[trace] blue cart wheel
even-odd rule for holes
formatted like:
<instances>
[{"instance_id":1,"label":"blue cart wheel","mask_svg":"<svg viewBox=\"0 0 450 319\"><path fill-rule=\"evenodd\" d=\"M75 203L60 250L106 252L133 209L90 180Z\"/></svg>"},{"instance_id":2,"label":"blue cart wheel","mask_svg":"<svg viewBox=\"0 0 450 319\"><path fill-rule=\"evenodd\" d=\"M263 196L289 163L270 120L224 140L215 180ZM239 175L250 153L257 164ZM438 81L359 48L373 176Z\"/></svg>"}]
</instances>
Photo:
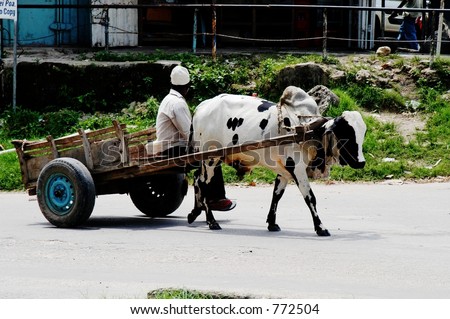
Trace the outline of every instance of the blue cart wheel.
<instances>
[{"instance_id":1,"label":"blue cart wheel","mask_svg":"<svg viewBox=\"0 0 450 319\"><path fill-rule=\"evenodd\" d=\"M62 174L54 174L48 179L47 184L45 188L46 192L44 193L46 204L56 215L63 216L69 213L74 205L76 200L76 195L74 191L74 186L71 180L66 176Z\"/></svg>"},{"instance_id":2,"label":"blue cart wheel","mask_svg":"<svg viewBox=\"0 0 450 319\"><path fill-rule=\"evenodd\" d=\"M95 202L95 185L89 170L78 160L71 158L58 158L48 163L41 171L37 183L37 196L39 205L42 213L49 222L58 227L75 227L86 221L91 215Z\"/></svg>"}]
</instances>

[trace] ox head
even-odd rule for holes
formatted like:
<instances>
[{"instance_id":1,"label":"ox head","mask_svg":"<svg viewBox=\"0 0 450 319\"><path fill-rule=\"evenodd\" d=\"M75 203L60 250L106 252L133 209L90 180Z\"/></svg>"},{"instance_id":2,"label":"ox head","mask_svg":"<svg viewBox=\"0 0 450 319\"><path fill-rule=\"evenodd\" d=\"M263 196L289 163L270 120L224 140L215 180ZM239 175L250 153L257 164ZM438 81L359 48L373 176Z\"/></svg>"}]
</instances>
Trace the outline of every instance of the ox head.
<instances>
[{"instance_id":1,"label":"ox head","mask_svg":"<svg viewBox=\"0 0 450 319\"><path fill-rule=\"evenodd\" d=\"M342 165L347 165L356 169L365 167L365 159L363 153L362 147L366 131L366 126L362 118L361 114L355 111L345 111L341 116L329 121L324 125L325 131L325 135L327 142L326 152L327 156L333 156Z\"/></svg>"}]
</instances>

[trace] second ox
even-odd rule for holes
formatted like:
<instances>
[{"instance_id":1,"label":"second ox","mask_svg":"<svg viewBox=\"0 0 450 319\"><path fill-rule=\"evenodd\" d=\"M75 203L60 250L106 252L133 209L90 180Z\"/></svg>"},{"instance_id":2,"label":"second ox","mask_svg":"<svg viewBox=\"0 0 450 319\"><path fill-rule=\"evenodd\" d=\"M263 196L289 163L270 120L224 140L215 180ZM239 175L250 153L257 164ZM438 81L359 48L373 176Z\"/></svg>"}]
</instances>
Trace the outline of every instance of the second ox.
<instances>
[{"instance_id":1,"label":"second ox","mask_svg":"<svg viewBox=\"0 0 450 319\"><path fill-rule=\"evenodd\" d=\"M332 164L348 165L353 168L363 168L365 164L362 146L366 130L366 126L360 114L354 111L345 111L341 116L331 119L325 119L320 116L316 102L304 91L297 87L291 86L286 88L278 104L257 97L238 95L223 94L202 102L198 107L193 118L193 139L201 152L213 148L219 148L257 141L292 133L295 126L309 124L314 128L312 138L300 143L285 143L271 147L230 154L222 158L214 158L203 161L194 179L195 199L194 209L188 216L188 222L192 224L204 209L206 213L206 220L210 229L221 229L205 199L205 195L208 190L207 185L211 179L215 167L223 162L233 166L241 173L248 171L255 166L265 166L277 173L272 199L267 219L269 231L279 231L280 227L276 224L276 215L277 205L282 196L289 181L294 180L300 191L312 216L315 232L320 236L330 236L329 232L321 222L316 207L316 199L309 182L309 177L320 175L327 175Z\"/></svg>"}]
</instances>

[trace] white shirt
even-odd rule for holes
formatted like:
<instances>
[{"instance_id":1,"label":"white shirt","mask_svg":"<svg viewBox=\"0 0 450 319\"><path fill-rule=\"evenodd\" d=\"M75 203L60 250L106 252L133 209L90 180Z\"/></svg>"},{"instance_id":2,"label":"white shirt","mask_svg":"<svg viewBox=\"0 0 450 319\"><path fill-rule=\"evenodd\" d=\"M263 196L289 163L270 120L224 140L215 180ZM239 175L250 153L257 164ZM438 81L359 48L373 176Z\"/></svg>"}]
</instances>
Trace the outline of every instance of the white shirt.
<instances>
[{"instance_id":1,"label":"white shirt","mask_svg":"<svg viewBox=\"0 0 450 319\"><path fill-rule=\"evenodd\" d=\"M174 146L181 145L187 145L189 138L192 117L185 99L180 93L172 89L171 89L168 95L162 101L159 108L156 120L156 124L157 142L162 142L160 146L162 151Z\"/></svg>"}]
</instances>

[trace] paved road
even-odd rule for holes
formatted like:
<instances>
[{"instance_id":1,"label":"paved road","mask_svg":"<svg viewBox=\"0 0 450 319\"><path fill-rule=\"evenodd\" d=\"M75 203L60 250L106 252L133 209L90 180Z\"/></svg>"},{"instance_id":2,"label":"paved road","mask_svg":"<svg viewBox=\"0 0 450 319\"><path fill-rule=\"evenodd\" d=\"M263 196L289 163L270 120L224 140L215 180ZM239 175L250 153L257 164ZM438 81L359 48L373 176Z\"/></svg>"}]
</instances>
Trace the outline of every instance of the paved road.
<instances>
[{"instance_id":1,"label":"paved road","mask_svg":"<svg viewBox=\"0 0 450 319\"><path fill-rule=\"evenodd\" d=\"M52 226L41 215L36 202L23 193L0 193L0 298L145 298L147 292L155 288L173 287L210 290L262 297L319 298L450 298L450 183L393 185L379 184L313 184L322 220L331 232L332 237L318 238L313 231L311 217L296 188L290 185L279 206L278 221L282 229L278 234L266 231L265 219L271 196L271 187L228 187L228 196L238 200L238 207L232 212L217 212L216 216L223 229L215 232L208 230L203 217L190 227L185 217L193 202L191 189L181 207L168 218L150 219L140 214L126 195L105 195L98 198L92 217L84 227L79 229L59 229Z\"/></svg>"}]
</instances>

